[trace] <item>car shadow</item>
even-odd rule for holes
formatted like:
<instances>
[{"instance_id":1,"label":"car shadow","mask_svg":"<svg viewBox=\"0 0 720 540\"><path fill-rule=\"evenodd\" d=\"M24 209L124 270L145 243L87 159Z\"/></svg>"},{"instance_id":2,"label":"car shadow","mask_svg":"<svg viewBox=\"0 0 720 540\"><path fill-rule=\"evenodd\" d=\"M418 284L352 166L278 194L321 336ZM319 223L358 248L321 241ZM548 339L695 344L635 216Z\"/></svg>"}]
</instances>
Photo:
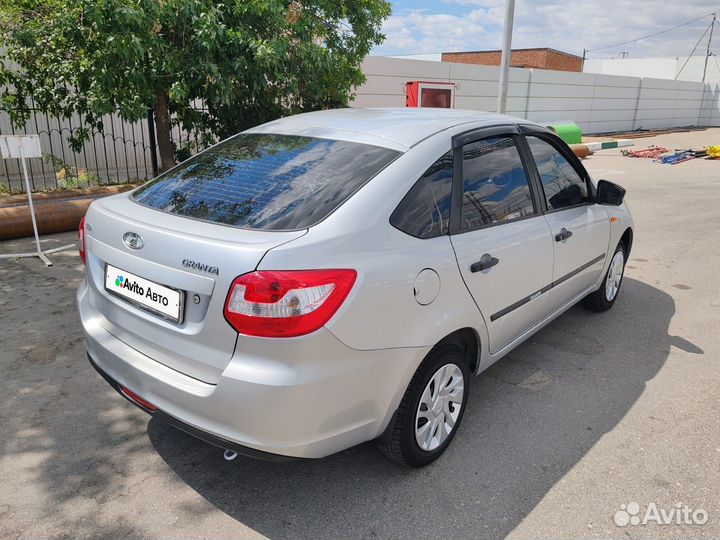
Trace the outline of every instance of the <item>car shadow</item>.
<instances>
[{"instance_id":1,"label":"car shadow","mask_svg":"<svg viewBox=\"0 0 720 540\"><path fill-rule=\"evenodd\" d=\"M577 305L473 381L465 419L451 447L441 459L421 470L407 470L384 459L370 442L321 460L269 463L238 457L234 462L223 461L222 452L154 419L148 424L148 435L157 452L185 483L223 512L269 538L316 538L372 537L417 538L467 536L501 538L513 530L555 484L607 433L611 431L631 408L666 361L671 344L700 355L703 351L680 337L668 335L668 327L676 308L670 295L637 280L626 278L615 308L599 315Z\"/></svg>"}]
</instances>

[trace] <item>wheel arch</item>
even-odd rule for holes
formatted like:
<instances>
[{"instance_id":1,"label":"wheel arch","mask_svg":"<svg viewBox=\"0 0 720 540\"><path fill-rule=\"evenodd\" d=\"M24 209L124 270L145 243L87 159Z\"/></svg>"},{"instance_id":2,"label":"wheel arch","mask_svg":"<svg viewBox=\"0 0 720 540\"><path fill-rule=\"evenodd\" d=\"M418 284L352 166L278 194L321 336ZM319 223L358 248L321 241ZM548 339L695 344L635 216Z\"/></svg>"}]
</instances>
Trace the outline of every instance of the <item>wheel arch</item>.
<instances>
[{"instance_id":1,"label":"wheel arch","mask_svg":"<svg viewBox=\"0 0 720 540\"><path fill-rule=\"evenodd\" d=\"M625 247L625 256L626 260L628 259L630 254L633 242L633 231L631 227L628 227L623 233L621 237L622 242Z\"/></svg>"},{"instance_id":2,"label":"wheel arch","mask_svg":"<svg viewBox=\"0 0 720 540\"><path fill-rule=\"evenodd\" d=\"M447 343L455 344L461 346L465 351L466 356L471 373L476 374L480 364L481 350L481 343L479 335L476 329L468 327L464 327L453 332L442 338L435 346L438 346Z\"/></svg>"}]
</instances>

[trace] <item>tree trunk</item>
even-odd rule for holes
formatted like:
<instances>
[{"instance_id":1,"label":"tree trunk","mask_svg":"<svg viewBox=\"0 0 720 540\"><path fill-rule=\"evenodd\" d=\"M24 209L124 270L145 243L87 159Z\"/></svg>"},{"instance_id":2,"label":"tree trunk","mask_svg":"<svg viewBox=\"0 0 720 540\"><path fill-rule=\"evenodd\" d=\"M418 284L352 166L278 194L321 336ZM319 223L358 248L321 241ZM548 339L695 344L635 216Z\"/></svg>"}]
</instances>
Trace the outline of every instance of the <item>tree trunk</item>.
<instances>
[{"instance_id":1,"label":"tree trunk","mask_svg":"<svg viewBox=\"0 0 720 540\"><path fill-rule=\"evenodd\" d=\"M173 167L175 163L171 133L170 115L169 111L168 96L166 92L162 91L158 91L156 95L156 100L154 105L155 125L157 136L157 142L162 170L166 171Z\"/></svg>"}]
</instances>

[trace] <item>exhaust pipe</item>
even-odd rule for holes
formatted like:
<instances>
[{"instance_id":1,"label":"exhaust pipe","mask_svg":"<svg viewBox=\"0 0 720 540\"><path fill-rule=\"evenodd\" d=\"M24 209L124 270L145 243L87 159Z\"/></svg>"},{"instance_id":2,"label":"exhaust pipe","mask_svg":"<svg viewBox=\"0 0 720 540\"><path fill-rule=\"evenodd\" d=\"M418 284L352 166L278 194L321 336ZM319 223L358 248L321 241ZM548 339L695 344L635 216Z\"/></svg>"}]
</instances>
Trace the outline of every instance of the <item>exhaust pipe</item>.
<instances>
[{"instance_id":1,"label":"exhaust pipe","mask_svg":"<svg viewBox=\"0 0 720 540\"><path fill-rule=\"evenodd\" d=\"M225 450L224 451L223 458L227 461L231 461L235 459L238 455L237 452L227 449Z\"/></svg>"}]
</instances>

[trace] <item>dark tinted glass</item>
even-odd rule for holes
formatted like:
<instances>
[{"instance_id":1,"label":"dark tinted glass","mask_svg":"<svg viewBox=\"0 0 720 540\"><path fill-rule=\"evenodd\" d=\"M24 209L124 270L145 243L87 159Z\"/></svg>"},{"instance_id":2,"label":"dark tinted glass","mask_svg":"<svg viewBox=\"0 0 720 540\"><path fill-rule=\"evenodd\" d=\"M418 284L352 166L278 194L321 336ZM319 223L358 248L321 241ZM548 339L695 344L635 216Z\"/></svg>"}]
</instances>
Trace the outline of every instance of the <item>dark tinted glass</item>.
<instances>
[{"instance_id":1,"label":"dark tinted glass","mask_svg":"<svg viewBox=\"0 0 720 540\"><path fill-rule=\"evenodd\" d=\"M462 229L470 229L506 220L514 219L533 214L534 210L531 194L521 159L513 138L509 137L493 137L463 146L463 191L461 225Z\"/></svg>"},{"instance_id":2,"label":"dark tinted glass","mask_svg":"<svg viewBox=\"0 0 720 540\"><path fill-rule=\"evenodd\" d=\"M428 238L438 236L447 233L450 213L453 166L453 152L449 152L433 164L416 183L407 194L393 213L390 220L391 224L402 231L419 238Z\"/></svg>"},{"instance_id":3,"label":"dark tinted glass","mask_svg":"<svg viewBox=\"0 0 720 540\"><path fill-rule=\"evenodd\" d=\"M421 88L421 107L426 108L450 108L452 101L452 91L449 89L427 88Z\"/></svg>"},{"instance_id":4,"label":"dark tinted glass","mask_svg":"<svg viewBox=\"0 0 720 540\"><path fill-rule=\"evenodd\" d=\"M547 142L531 135L527 139L539 172L549 209L557 209L589 202L588 189L587 184L563 155L557 149Z\"/></svg>"},{"instance_id":5,"label":"dark tinted glass","mask_svg":"<svg viewBox=\"0 0 720 540\"><path fill-rule=\"evenodd\" d=\"M357 143L306 137L272 134L241 134L191 159L145 186L133 195L138 203L183 216L246 228L266 230L300 229L315 225L337 208L357 190L400 154L396 151Z\"/></svg>"}]
</instances>

